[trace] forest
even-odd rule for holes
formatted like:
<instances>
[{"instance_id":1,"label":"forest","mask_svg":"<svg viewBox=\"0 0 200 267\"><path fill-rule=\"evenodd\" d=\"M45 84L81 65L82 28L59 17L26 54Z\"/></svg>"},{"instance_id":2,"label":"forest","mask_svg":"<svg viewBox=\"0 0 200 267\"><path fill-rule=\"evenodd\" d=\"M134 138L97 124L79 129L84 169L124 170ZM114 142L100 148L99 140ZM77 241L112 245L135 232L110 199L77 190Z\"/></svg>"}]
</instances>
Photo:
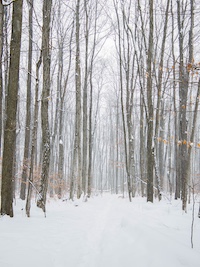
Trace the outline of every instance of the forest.
<instances>
[{"instance_id":1,"label":"forest","mask_svg":"<svg viewBox=\"0 0 200 267\"><path fill-rule=\"evenodd\" d=\"M131 203L136 196L144 197L148 203L165 198L181 200L181 209L186 213L188 204L200 193L200 120L199 116L200 78L199 28L200 4L199 0L64 0L0 0L0 159L1 215L14 216L13 203L17 197L26 202L25 208L27 217L31 217L31 205L37 205L45 214L47 197L73 201L82 197L86 202L91 196L105 193L116 194L123 198L127 197Z\"/></svg>"}]
</instances>

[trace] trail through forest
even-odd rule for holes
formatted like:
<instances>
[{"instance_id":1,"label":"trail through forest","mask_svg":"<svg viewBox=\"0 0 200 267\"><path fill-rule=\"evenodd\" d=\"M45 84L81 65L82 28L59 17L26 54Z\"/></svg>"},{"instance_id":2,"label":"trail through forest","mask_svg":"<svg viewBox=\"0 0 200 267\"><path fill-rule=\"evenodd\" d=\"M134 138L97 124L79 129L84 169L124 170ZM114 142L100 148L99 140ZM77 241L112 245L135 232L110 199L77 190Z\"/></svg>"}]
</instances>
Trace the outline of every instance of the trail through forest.
<instances>
[{"instance_id":1,"label":"trail through forest","mask_svg":"<svg viewBox=\"0 0 200 267\"><path fill-rule=\"evenodd\" d=\"M0 218L0 248L1 252L0 263L0 267L23 267L27 266L31 267L35 266L54 267L112 267L131 266L140 267L180 267L184 266L191 267L195 267L199 266L200 253L200 221L197 217L197 213L198 205L196 205L194 229L194 249L191 249L190 238L190 234L192 214L192 207L189 206L187 214L182 213L180 206L182 201L175 201L163 200L160 202L150 203L146 203L145 199L139 198L135 198L131 204L127 198L123 199L116 196L98 196L90 199L86 202L79 201L74 203L74 202L49 201L47 207L47 216L45 219L40 209L32 207L31 219L25 216L24 203L18 200L15 209L15 217L12 219L6 216Z\"/></svg>"}]
</instances>

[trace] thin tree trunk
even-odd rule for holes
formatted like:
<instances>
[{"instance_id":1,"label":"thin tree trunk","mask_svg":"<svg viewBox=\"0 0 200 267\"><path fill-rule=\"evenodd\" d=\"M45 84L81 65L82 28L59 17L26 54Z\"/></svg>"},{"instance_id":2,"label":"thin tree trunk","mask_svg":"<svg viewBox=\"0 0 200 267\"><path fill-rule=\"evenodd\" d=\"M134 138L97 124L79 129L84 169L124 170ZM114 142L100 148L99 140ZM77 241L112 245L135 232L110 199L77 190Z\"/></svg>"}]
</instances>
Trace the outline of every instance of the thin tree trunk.
<instances>
[{"instance_id":1,"label":"thin tree trunk","mask_svg":"<svg viewBox=\"0 0 200 267\"><path fill-rule=\"evenodd\" d=\"M26 204L26 211L27 217L30 217L31 201L33 185L34 181L34 176L33 178L34 172L34 160L36 153L37 136L38 120L39 106L38 102L39 86L39 70L42 63L42 49L41 52L40 57L36 65L36 76L35 95L35 101L34 110L33 125L32 136L31 140L32 140L30 156L30 167L28 183L28 190Z\"/></svg>"},{"instance_id":2,"label":"thin tree trunk","mask_svg":"<svg viewBox=\"0 0 200 267\"><path fill-rule=\"evenodd\" d=\"M94 132L92 128L93 106L93 70L94 60L96 45L97 25L97 11L98 1L96 1L95 6L95 22L94 31L93 46L91 59L90 64L90 80L89 78L90 90L89 109L89 122L88 128L89 126L88 143L88 173L87 190L87 194L89 198L91 196L92 186L92 166L93 156L92 152L93 148L93 144ZM99 91L98 94L97 107L96 116L97 116L98 107L99 101ZM96 125L96 118L95 119L95 127Z\"/></svg>"},{"instance_id":3,"label":"thin tree trunk","mask_svg":"<svg viewBox=\"0 0 200 267\"><path fill-rule=\"evenodd\" d=\"M172 49L173 67L173 98L174 116L174 126L175 132L174 145L174 149L175 175L175 199L181 198L180 197L180 179L179 170L180 172L179 163L179 149L177 144L179 137L179 136L178 117L176 105L176 96L177 98L176 91L176 74L175 63L176 65L175 53L174 42L175 44L174 30L175 26L173 8L173 4L171 0L171 9L172 27Z\"/></svg>"},{"instance_id":4,"label":"thin tree trunk","mask_svg":"<svg viewBox=\"0 0 200 267\"><path fill-rule=\"evenodd\" d=\"M70 199L73 199L74 189L75 178L75 174L76 174L77 180L77 198L80 198L82 189L82 178L81 180L82 175L81 168L82 163L81 160L82 160L81 155L81 132L82 134L81 127L81 78L80 57L80 19L79 15L80 9L80 0L77 0L76 7L76 46L75 77L76 101L76 105L75 124L75 128L74 147L72 165L72 171L70 187Z\"/></svg>"},{"instance_id":5,"label":"thin tree trunk","mask_svg":"<svg viewBox=\"0 0 200 267\"><path fill-rule=\"evenodd\" d=\"M89 145L88 150L88 160L89 158L88 167L88 183L87 194L89 198L91 196L92 178L92 153L93 141L92 128L92 124L93 106L93 91L92 74L92 70L91 68L90 81L90 95L89 112L89 128L88 145Z\"/></svg>"},{"instance_id":6,"label":"thin tree trunk","mask_svg":"<svg viewBox=\"0 0 200 267\"><path fill-rule=\"evenodd\" d=\"M116 186L115 193L118 194L118 190L119 178L119 98L117 93L117 109L116 113L117 111L116 118L116 161L117 163L115 169L116 167L116 174L115 172L116 178L116 182L115 180Z\"/></svg>"},{"instance_id":7,"label":"thin tree trunk","mask_svg":"<svg viewBox=\"0 0 200 267\"><path fill-rule=\"evenodd\" d=\"M87 173L88 153L88 132L87 134L88 128L88 116L87 112L88 108L88 98L87 94L88 84L88 56L89 36L88 13L87 6L87 2L86 0L84 1L85 21L85 74L84 78L83 95L83 143L82 154L83 158L82 163L82 186L84 194L86 194L86 187L87 181L86 177Z\"/></svg>"},{"instance_id":8,"label":"thin tree trunk","mask_svg":"<svg viewBox=\"0 0 200 267\"><path fill-rule=\"evenodd\" d=\"M30 0L29 3L29 41L28 62L28 66L27 87L27 91L26 112L26 120L25 137L24 152L23 167L21 184L20 197L23 200L25 200L26 194L27 182L27 178L29 174L30 158L30 152L31 132L31 104L31 91L32 85L31 87L32 69L32 48L33 28L33 24L32 26L33 18L33 0Z\"/></svg>"},{"instance_id":9,"label":"thin tree trunk","mask_svg":"<svg viewBox=\"0 0 200 267\"><path fill-rule=\"evenodd\" d=\"M140 168L141 186L141 194L143 198L145 194L144 185L144 183L147 181L144 181L145 177L145 145L144 128L144 108L142 99L142 95L140 98Z\"/></svg>"},{"instance_id":10,"label":"thin tree trunk","mask_svg":"<svg viewBox=\"0 0 200 267\"><path fill-rule=\"evenodd\" d=\"M153 202L153 185L154 181L153 176L153 167L154 161L153 142L152 137L153 139L153 120L154 114L153 114L152 83L152 71L153 51L153 21L153 1L149 0L149 41L148 45L147 64L147 94L148 112L147 125L148 123L147 134L147 201Z\"/></svg>"}]
</instances>

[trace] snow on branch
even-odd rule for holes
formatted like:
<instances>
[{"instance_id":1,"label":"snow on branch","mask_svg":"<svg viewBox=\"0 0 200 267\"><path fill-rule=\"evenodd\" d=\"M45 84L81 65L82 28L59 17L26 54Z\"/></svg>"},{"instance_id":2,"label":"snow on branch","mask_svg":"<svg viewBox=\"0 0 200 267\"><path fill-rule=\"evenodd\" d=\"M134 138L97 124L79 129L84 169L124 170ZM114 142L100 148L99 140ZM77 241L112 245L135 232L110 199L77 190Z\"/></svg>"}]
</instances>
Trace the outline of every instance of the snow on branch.
<instances>
[{"instance_id":1,"label":"snow on branch","mask_svg":"<svg viewBox=\"0 0 200 267\"><path fill-rule=\"evenodd\" d=\"M8 6L12 4L14 2L16 1L14 0L13 0L8 3L7 4L7 0L2 0L2 5L4 6Z\"/></svg>"}]
</instances>

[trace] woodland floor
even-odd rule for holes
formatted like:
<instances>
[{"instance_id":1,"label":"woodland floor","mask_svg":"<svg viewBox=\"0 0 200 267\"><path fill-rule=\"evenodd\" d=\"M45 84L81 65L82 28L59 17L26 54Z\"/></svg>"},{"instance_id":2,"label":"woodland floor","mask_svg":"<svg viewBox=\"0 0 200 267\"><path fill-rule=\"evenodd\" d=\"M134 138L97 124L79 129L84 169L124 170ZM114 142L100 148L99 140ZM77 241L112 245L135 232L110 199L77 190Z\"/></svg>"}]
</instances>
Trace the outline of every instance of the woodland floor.
<instances>
[{"instance_id":1,"label":"woodland floor","mask_svg":"<svg viewBox=\"0 0 200 267\"><path fill-rule=\"evenodd\" d=\"M191 248L191 239L192 205L188 207L188 213L182 213L180 201L170 201L164 198L161 202L147 203L145 199L136 197L131 204L127 198L123 199L115 195L105 195L93 197L86 202L81 201L75 202L63 202L59 200L49 200L47 206L47 217L44 218L42 211L35 207L35 203L32 203L31 218L26 218L24 209L25 203L18 200L15 207L15 217L11 218L4 216L0 218L0 267L53 267L122 267L126 266L143 267L200 267L200 220L197 216L198 210L198 202L195 206L194 235L194 249Z\"/></svg>"}]
</instances>

